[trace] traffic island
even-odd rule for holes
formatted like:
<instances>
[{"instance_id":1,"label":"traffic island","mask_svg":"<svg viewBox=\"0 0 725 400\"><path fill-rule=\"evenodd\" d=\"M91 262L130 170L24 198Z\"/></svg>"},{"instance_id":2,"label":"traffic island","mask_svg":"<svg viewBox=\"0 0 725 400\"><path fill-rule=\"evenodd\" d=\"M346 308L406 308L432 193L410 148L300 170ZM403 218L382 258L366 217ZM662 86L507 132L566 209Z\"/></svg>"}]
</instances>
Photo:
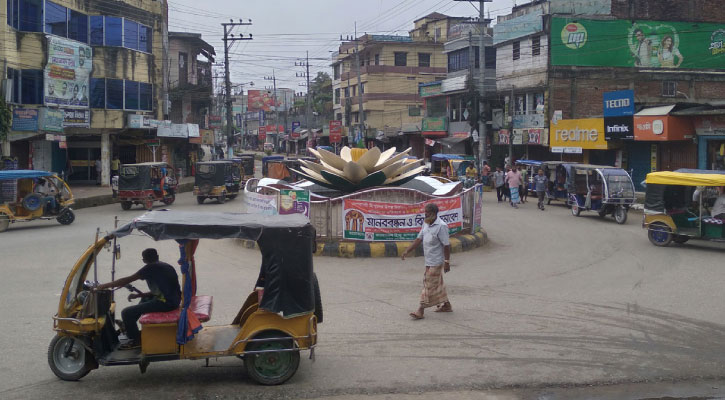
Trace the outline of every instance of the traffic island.
<instances>
[{"instance_id":1,"label":"traffic island","mask_svg":"<svg viewBox=\"0 0 725 400\"><path fill-rule=\"evenodd\" d=\"M369 242L357 241L342 241L318 242L315 255L322 256L348 258L370 258L393 257L401 257L404 251L411 245L412 241ZM486 231L482 230L474 234L461 234L450 237L451 253L458 253L475 249L484 245L488 242L488 237ZM244 247L250 249L258 247L255 241L243 240L238 240L239 244ZM420 245L415 251L414 256L423 256L423 249Z\"/></svg>"}]
</instances>

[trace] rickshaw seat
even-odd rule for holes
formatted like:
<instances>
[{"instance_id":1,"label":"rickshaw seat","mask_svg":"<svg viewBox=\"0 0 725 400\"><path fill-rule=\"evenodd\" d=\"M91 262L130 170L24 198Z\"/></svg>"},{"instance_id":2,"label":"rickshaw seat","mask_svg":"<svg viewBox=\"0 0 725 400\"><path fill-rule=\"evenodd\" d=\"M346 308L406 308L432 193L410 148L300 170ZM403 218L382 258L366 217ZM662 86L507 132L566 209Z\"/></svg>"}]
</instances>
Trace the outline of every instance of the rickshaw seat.
<instances>
[{"instance_id":1,"label":"rickshaw seat","mask_svg":"<svg viewBox=\"0 0 725 400\"><path fill-rule=\"evenodd\" d=\"M193 296L189 307L194 313L200 322L205 322L209 321L212 313L213 296ZM179 321L181 308L167 312L156 312L144 314L138 321L142 324L160 324L175 323Z\"/></svg>"}]
</instances>

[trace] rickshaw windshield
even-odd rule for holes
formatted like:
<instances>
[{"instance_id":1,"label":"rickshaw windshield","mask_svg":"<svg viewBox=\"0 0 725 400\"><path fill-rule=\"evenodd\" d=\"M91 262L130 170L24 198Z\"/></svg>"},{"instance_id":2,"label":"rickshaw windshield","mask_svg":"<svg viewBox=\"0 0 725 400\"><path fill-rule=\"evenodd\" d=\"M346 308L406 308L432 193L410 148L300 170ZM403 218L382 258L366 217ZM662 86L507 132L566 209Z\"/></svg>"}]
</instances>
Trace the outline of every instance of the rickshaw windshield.
<instances>
[{"instance_id":1,"label":"rickshaw windshield","mask_svg":"<svg viewBox=\"0 0 725 400\"><path fill-rule=\"evenodd\" d=\"M631 180L628 176L616 175L610 175L606 177L609 197L618 198L630 198L635 197L635 192Z\"/></svg>"},{"instance_id":2,"label":"rickshaw windshield","mask_svg":"<svg viewBox=\"0 0 725 400\"><path fill-rule=\"evenodd\" d=\"M208 164L199 164L198 169L197 167L197 172L202 175L209 175L211 176L215 174L216 167L214 165Z\"/></svg>"},{"instance_id":3,"label":"rickshaw windshield","mask_svg":"<svg viewBox=\"0 0 725 400\"><path fill-rule=\"evenodd\" d=\"M137 176L139 172L139 168L134 166L123 166L120 171L120 175L124 177L133 177Z\"/></svg>"}]
</instances>

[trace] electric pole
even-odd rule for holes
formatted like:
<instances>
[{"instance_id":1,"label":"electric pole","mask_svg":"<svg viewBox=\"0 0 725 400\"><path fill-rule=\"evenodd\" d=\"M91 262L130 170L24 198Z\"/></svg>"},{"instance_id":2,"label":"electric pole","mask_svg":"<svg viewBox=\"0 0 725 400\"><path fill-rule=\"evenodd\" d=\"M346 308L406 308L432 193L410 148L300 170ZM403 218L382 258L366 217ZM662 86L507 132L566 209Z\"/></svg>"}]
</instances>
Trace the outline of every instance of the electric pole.
<instances>
[{"instance_id":1,"label":"electric pole","mask_svg":"<svg viewBox=\"0 0 725 400\"><path fill-rule=\"evenodd\" d=\"M229 59L229 52L231 45L233 45L235 41L248 40L252 40L252 36L250 33L249 37L244 37L240 33L238 37L234 37L232 30L237 26L252 25L251 20L245 23L240 19L235 23L231 18L229 23L222 23L224 31L223 42L224 42L225 74L225 100L226 108L227 140L228 150L230 159L233 155L233 145L234 141L233 128L232 103L230 72Z\"/></svg>"},{"instance_id":2,"label":"electric pole","mask_svg":"<svg viewBox=\"0 0 725 400\"><path fill-rule=\"evenodd\" d=\"M270 77L264 77L265 80L271 80L273 83L273 105L275 113L275 142L274 144L277 149L279 142L279 129L278 131L279 114L277 97L276 86L276 76L273 68L273 75Z\"/></svg>"},{"instance_id":3,"label":"electric pole","mask_svg":"<svg viewBox=\"0 0 725 400\"><path fill-rule=\"evenodd\" d=\"M309 61L309 51L307 51L306 56L306 60L303 62L299 62L295 63L295 66L301 66L306 68L306 72L296 74L297 77L306 77L306 86L307 90L306 97L306 104L305 119L306 127L308 131L308 136L311 136L311 122L310 124L311 116L311 106L312 96L310 84Z\"/></svg>"},{"instance_id":4,"label":"electric pole","mask_svg":"<svg viewBox=\"0 0 725 400\"><path fill-rule=\"evenodd\" d=\"M365 114L363 108L363 87L361 81L360 63L359 54L359 46L358 48L359 41L357 37L356 22L355 23L355 60L357 72L358 97L359 107L359 130L362 138L366 137L364 126L365 118Z\"/></svg>"},{"instance_id":5,"label":"electric pole","mask_svg":"<svg viewBox=\"0 0 725 400\"><path fill-rule=\"evenodd\" d=\"M478 167L480 172L484 161L487 161L487 154L486 150L487 144L487 133L486 122L488 107L486 96L487 89L485 77L486 63L485 41L484 39L487 33L487 25L484 16L484 6L486 2L490 2L493 0L481 0L479 3L479 45L480 63L479 67L481 86L481 98L483 102L483 109L479 115L483 116L479 119L479 158L482 164Z\"/></svg>"}]
</instances>

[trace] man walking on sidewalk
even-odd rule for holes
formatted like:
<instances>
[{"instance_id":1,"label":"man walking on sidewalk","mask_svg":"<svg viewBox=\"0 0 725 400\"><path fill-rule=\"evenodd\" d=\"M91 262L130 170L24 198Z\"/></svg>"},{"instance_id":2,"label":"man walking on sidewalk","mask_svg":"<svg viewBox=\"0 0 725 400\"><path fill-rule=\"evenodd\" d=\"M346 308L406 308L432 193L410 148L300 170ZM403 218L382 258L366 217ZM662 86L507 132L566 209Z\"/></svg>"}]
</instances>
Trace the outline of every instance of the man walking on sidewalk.
<instances>
[{"instance_id":1,"label":"man walking on sidewalk","mask_svg":"<svg viewBox=\"0 0 725 400\"><path fill-rule=\"evenodd\" d=\"M495 172L493 174L494 182L496 190L498 202L502 202L502 200L505 194L505 175L501 168L502 167L497 167Z\"/></svg>"},{"instance_id":2,"label":"man walking on sidewalk","mask_svg":"<svg viewBox=\"0 0 725 400\"><path fill-rule=\"evenodd\" d=\"M538 208L543 211L544 209L544 200L546 193L546 189L548 185L548 179L545 175L543 169L539 169L538 174L534 176L533 181L538 200Z\"/></svg>"},{"instance_id":3,"label":"man walking on sidewalk","mask_svg":"<svg viewBox=\"0 0 725 400\"><path fill-rule=\"evenodd\" d=\"M510 193L510 205L517 209L520 201L519 188L522 184L521 173L514 167L507 173L506 178Z\"/></svg>"}]
</instances>

